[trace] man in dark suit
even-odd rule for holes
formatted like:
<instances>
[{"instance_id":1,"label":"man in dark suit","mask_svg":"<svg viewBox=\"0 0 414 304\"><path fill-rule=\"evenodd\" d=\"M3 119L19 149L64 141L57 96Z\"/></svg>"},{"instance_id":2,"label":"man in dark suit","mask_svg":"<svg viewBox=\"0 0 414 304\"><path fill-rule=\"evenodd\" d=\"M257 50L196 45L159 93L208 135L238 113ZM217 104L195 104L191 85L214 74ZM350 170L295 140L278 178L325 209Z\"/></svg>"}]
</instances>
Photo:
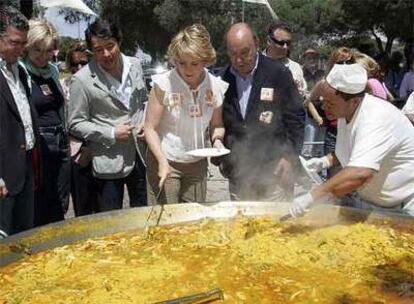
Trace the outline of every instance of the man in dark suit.
<instances>
[{"instance_id":1,"label":"man in dark suit","mask_svg":"<svg viewBox=\"0 0 414 304\"><path fill-rule=\"evenodd\" d=\"M32 159L32 150L35 144L35 129L33 117L34 113L28 99L29 91L25 72L17 62L18 57L23 54L27 40L27 35L29 28L27 19L18 11L11 7L0 7L0 14L0 135L0 238L28 229L33 228L33 215L34 177Z\"/></svg>"},{"instance_id":2,"label":"man in dark suit","mask_svg":"<svg viewBox=\"0 0 414 304\"><path fill-rule=\"evenodd\" d=\"M294 182L293 169L297 162L297 156L303 142L304 124L305 115L300 96L289 71L283 64L274 61L258 53L257 49L258 45L257 39L251 28L246 23L239 23L231 26L226 35L227 49L231 64L223 72L222 78L230 85L225 95L223 106L223 117L226 133L224 139L225 146L231 150L230 154L222 158L220 169L229 179L230 194L233 200L287 201L292 199Z\"/></svg>"}]
</instances>

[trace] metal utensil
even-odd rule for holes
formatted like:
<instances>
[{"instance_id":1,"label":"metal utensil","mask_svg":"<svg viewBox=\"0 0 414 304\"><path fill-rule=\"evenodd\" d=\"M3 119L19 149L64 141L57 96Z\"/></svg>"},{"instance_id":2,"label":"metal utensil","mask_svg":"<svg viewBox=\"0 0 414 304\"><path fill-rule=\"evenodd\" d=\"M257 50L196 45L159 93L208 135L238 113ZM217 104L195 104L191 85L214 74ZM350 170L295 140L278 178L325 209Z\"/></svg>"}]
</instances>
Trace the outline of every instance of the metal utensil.
<instances>
[{"instance_id":1,"label":"metal utensil","mask_svg":"<svg viewBox=\"0 0 414 304\"><path fill-rule=\"evenodd\" d=\"M159 189L156 196L156 200L157 204L153 204L147 217L146 220L144 227L145 238L146 237L148 237L149 223L150 218L153 213L155 208L159 202L160 197L163 189L163 184ZM164 209L164 204L161 204L161 210L159 216L157 220L157 224L156 225L158 226L161 216L162 213Z\"/></svg>"},{"instance_id":2,"label":"metal utensil","mask_svg":"<svg viewBox=\"0 0 414 304\"><path fill-rule=\"evenodd\" d=\"M287 221L288 220L294 217L289 213L287 214L286 214L280 217L279 220L281 222Z\"/></svg>"},{"instance_id":3,"label":"metal utensil","mask_svg":"<svg viewBox=\"0 0 414 304\"><path fill-rule=\"evenodd\" d=\"M168 300L154 303L155 304L198 304L209 303L220 300L224 300L224 295L222 290L218 288L214 289L213 289L206 292L194 294L178 298Z\"/></svg>"}]
</instances>

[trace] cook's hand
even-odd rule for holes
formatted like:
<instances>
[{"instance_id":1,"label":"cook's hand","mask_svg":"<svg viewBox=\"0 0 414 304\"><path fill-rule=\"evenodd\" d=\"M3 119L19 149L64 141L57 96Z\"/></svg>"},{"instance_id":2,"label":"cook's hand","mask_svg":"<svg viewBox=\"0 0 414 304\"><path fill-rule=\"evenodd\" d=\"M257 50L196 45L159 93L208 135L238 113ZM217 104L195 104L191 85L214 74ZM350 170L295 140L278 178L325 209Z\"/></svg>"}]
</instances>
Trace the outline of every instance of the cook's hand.
<instances>
[{"instance_id":1,"label":"cook's hand","mask_svg":"<svg viewBox=\"0 0 414 304\"><path fill-rule=\"evenodd\" d=\"M115 137L117 141L125 142L128 141L129 137L131 134L134 127L132 126L130 121L127 121L120 124L115 127Z\"/></svg>"},{"instance_id":2,"label":"cook's hand","mask_svg":"<svg viewBox=\"0 0 414 304\"><path fill-rule=\"evenodd\" d=\"M7 195L8 191L4 181L1 177L0 180L0 199L5 197Z\"/></svg>"},{"instance_id":3,"label":"cook's hand","mask_svg":"<svg viewBox=\"0 0 414 304\"><path fill-rule=\"evenodd\" d=\"M221 139L215 139L214 144L213 142L213 147L219 150L223 149L225 148L223 143Z\"/></svg>"},{"instance_id":4,"label":"cook's hand","mask_svg":"<svg viewBox=\"0 0 414 304\"><path fill-rule=\"evenodd\" d=\"M141 123L141 124L137 126L137 138L142 139L145 137L144 127L144 123Z\"/></svg>"},{"instance_id":5,"label":"cook's hand","mask_svg":"<svg viewBox=\"0 0 414 304\"><path fill-rule=\"evenodd\" d=\"M274 175L278 176L280 181L281 186L282 185L289 186L293 184L294 180L293 176L293 172L291 163L287 160L287 159L284 158L280 159L274 171Z\"/></svg>"},{"instance_id":6,"label":"cook's hand","mask_svg":"<svg viewBox=\"0 0 414 304\"><path fill-rule=\"evenodd\" d=\"M165 182L165 181L171 173L171 169L169 165L167 160L165 161L160 163L158 169L159 184L158 185L160 190L162 188Z\"/></svg>"},{"instance_id":7,"label":"cook's hand","mask_svg":"<svg viewBox=\"0 0 414 304\"><path fill-rule=\"evenodd\" d=\"M306 166L309 170L314 171L318 173L325 169L327 169L330 167L330 163L328 159L328 157L324 156L320 158L313 158L306 161Z\"/></svg>"},{"instance_id":8,"label":"cook's hand","mask_svg":"<svg viewBox=\"0 0 414 304\"><path fill-rule=\"evenodd\" d=\"M313 203L314 199L311 193L306 194L298 197L294 199L289 208L289 212L292 216L293 217L297 217L301 216L306 212L308 211L308 208L311 203Z\"/></svg>"}]
</instances>

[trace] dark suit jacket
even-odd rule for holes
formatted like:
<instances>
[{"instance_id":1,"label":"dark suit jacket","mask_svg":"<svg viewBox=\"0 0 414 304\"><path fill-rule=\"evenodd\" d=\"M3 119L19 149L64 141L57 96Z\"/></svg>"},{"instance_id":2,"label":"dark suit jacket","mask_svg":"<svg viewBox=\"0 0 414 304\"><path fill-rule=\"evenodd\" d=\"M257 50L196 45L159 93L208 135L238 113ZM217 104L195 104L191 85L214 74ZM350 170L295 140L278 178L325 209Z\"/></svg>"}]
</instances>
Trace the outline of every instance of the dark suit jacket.
<instances>
[{"instance_id":1,"label":"dark suit jacket","mask_svg":"<svg viewBox=\"0 0 414 304\"><path fill-rule=\"evenodd\" d=\"M25 134L23 123L13 96L6 79L1 71L0 74L0 158L0 177L4 180L10 195L17 195L22 189L25 181L26 163L26 157ZM27 85L27 78L23 69L19 66L19 77L26 90L27 96L29 96L29 89ZM32 116L33 130L36 136L35 114L33 107L29 101Z\"/></svg>"},{"instance_id":2,"label":"dark suit jacket","mask_svg":"<svg viewBox=\"0 0 414 304\"><path fill-rule=\"evenodd\" d=\"M303 143L305 113L302 101L289 70L282 64L272 60L260 54L257 68L253 76L253 81L245 117L242 117L239 104L235 77L230 70L230 66L224 69L222 79L230 84L223 103L223 118L225 129L224 145L232 151L228 156L224 157L224 168L230 178L250 176L267 172L272 175L276 163L282 156L295 161ZM269 101L261 100L261 93L263 88L270 88L274 89L273 100ZM268 123L259 120L261 113L269 111L273 114L272 120Z\"/></svg>"}]
</instances>

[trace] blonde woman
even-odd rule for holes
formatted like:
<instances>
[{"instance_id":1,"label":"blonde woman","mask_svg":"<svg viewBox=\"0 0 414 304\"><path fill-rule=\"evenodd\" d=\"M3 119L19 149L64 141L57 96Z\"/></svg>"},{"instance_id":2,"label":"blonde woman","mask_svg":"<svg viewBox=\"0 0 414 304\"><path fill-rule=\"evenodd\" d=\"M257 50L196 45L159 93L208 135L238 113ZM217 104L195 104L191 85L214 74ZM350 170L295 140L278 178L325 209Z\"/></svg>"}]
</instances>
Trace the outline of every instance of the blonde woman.
<instances>
[{"instance_id":1,"label":"blonde woman","mask_svg":"<svg viewBox=\"0 0 414 304\"><path fill-rule=\"evenodd\" d=\"M215 147L223 147L224 129L222 119L222 103L224 94L228 87L227 83L209 73L206 67L215 63L216 54L210 40L210 36L204 25L196 24L185 28L172 39L167 54L171 63L175 66L172 70L152 77L154 87L150 93L148 109L145 124L145 135L149 148L147 158L148 204L165 203L196 202L205 202L207 175L207 159L188 155L188 151L207 146L206 129L210 129L211 141Z\"/></svg>"},{"instance_id":2,"label":"blonde woman","mask_svg":"<svg viewBox=\"0 0 414 304\"><path fill-rule=\"evenodd\" d=\"M29 75L32 95L31 100L35 107L38 118L38 127L40 135L41 175L40 185L35 192L35 226L46 224L64 219L64 214L67 209L69 202L70 172L70 164L68 144L68 136L65 121L65 108L64 95L59 82L58 69L50 63L58 46L58 35L54 27L45 20L29 20L28 42L26 49L26 56L23 61Z\"/></svg>"},{"instance_id":3,"label":"blonde woman","mask_svg":"<svg viewBox=\"0 0 414 304\"><path fill-rule=\"evenodd\" d=\"M381 75L381 70L379 64L371 57L363 53L357 52L355 54L355 61L360 64L364 67L368 74L368 88L372 95L379 97L385 100L392 101L393 97L384 84L381 80L382 76Z\"/></svg>"}]
</instances>

